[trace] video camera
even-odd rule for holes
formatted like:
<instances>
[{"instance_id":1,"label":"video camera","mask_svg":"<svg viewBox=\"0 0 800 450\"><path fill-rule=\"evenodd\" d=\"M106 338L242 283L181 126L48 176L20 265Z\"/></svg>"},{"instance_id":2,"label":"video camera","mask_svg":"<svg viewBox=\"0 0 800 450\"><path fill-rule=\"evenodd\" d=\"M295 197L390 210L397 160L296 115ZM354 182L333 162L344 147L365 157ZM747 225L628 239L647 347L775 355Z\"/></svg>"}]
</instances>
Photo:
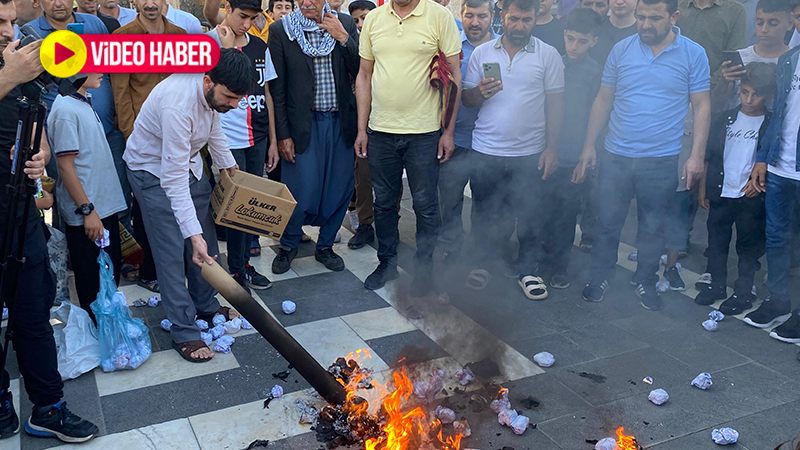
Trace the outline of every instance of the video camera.
<instances>
[{"instance_id":1,"label":"video camera","mask_svg":"<svg viewBox=\"0 0 800 450\"><path fill-rule=\"evenodd\" d=\"M62 96L73 95L84 82L86 77L82 73L68 78L57 78L44 70L37 78L23 86L23 91L24 95L30 98L38 99L40 94L48 92L54 86L58 85L58 93ZM19 28L21 36L20 43L18 49L39 40L43 39L30 22Z\"/></svg>"}]
</instances>

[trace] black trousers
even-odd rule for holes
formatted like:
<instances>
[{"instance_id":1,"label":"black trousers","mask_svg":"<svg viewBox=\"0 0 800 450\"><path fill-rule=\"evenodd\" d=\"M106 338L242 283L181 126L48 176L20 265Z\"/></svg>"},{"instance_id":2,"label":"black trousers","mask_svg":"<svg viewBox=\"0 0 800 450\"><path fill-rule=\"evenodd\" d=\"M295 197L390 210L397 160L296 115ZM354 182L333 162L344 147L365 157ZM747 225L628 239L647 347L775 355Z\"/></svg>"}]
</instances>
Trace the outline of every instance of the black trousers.
<instances>
[{"instance_id":1,"label":"black trousers","mask_svg":"<svg viewBox=\"0 0 800 450\"><path fill-rule=\"evenodd\" d=\"M572 183L571 178L575 167L559 167L544 183L544 190L541 213L544 217L542 232L538 233L542 241L542 257L540 261L540 266L554 273L563 273L567 272L570 260L570 254L574 243L577 218L581 205L583 186Z\"/></svg>"},{"instance_id":2,"label":"black trousers","mask_svg":"<svg viewBox=\"0 0 800 450\"><path fill-rule=\"evenodd\" d=\"M738 257L738 278L734 286L735 294L742 296L750 294L755 274L760 268L759 258L765 254L766 229L765 195L761 194L757 197L751 198L744 197L736 199L724 198L711 202L707 223L708 237L708 248L706 253L708 260L708 269L715 287L725 287L727 282L727 263L734 224L736 228L736 250Z\"/></svg>"},{"instance_id":3,"label":"black trousers","mask_svg":"<svg viewBox=\"0 0 800 450\"><path fill-rule=\"evenodd\" d=\"M47 406L57 403L63 396L63 384L58 369L56 346L50 321L50 310L55 297L55 276L50 268L44 232L40 225L29 230L26 236L25 247L26 261L23 265L19 274L18 289L14 299L5 299L9 312L13 329L13 345L26 391L32 403L37 406ZM10 388L10 378L8 372L4 370L2 374L1 386L4 391Z\"/></svg>"},{"instance_id":4,"label":"black trousers","mask_svg":"<svg viewBox=\"0 0 800 450\"><path fill-rule=\"evenodd\" d=\"M97 260L99 253L99 247L87 237L83 226L67 226L65 232L70 258L75 276L76 289L81 307L89 313L90 317L95 320L94 316L89 305L95 301L99 288L99 267ZM105 250L111 258L116 285L119 284L120 269L121 263L120 236L118 230L118 217L116 213L102 219L103 227L109 231L110 243Z\"/></svg>"}]
</instances>

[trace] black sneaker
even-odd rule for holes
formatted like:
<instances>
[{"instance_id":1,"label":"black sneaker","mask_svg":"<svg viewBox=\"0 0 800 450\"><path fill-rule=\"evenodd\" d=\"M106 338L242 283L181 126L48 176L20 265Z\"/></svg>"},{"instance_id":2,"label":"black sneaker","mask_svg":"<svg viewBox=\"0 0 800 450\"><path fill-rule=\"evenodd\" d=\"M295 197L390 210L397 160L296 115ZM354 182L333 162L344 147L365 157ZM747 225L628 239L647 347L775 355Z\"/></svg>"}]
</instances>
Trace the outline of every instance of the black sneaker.
<instances>
[{"instance_id":1,"label":"black sneaker","mask_svg":"<svg viewBox=\"0 0 800 450\"><path fill-rule=\"evenodd\" d=\"M751 312L744 318L744 322L752 326L759 328L768 328L777 323L782 323L788 320L792 315L789 303L785 301L773 300L768 296L762 303L759 308Z\"/></svg>"},{"instance_id":2,"label":"black sneaker","mask_svg":"<svg viewBox=\"0 0 800 450\"><path fill-rule=\"evenodd\" d=\"M348 242L348 248L353 249L359 249L373 242L375 238L375 234L373 226L370 224L360 224L358 228L353 236Z\"/></svg>"},{"instance_id":3,"label":"black sneaker","mask_svg":"<svg viewBox=\"0 0 800 450\"><path fill-rule=\"evenodd\" d=\"M655 286L647 287L643 284L638 284L636 291L638 297L639 297L641 306L648 310L657 311L663 308L663 302Z\"/></svg>"},{"instance_id":4,"label":"black sneaker","mask_svg":"<svg viewBox=\"0 0 800 450\"><path fill-rule=\"evenodd\" d=\"M415 271L410 288L409 295L413 297L425 297L432 291L433 287L432 269L428 268L417 268Z\"/></svg>"},{"instance_id":5,"label":"black sneaker","mask_svg":"<svg viewBox=\"0 0 800 450\"><path fill-rule=\"evenodd\" d=\"M629 283L633 286L638 286L638 285L643 283L643 279L644 277L640 275L638 271L636 271L631 277L629 281Z\"/></svg>"},{"instance_id":6,"label":"black sneaker","mask_svg":"<svg viewBox=\"0 0 800 450\"><path fill-rule=\"evenodd\" d=\"M245 278L243 274L238 273L234 273L230 276L249 294L250 294L250 290L248 286Z\"/></svg>"},{"instance_id":7,"label":"black sneaker","mask_svg":"<svg viewBox=\"0 0 800 450\"><path fill-rule=\"evenodd\" d=\"M740 296L735 293L719 306L719 311L726 315L738 315L751 308L752 308L752 298L750 295Z\"/></svg>"},{"instance_id":8,"label":"black sneaker","mask_svg":"<svg viewBox=\"0 0 800 450\"><path fill-rule=\"evenodd\" d=\"M461 255L459 251L452 251L448 252L443 252L443 262L448 266L452 266L460 264L462 262Z\"/></svg>"},{"instance_id":9,"label":"black sneaker","mask_svg":"<svg viewBox=\"0 0 800 450\"><path fill-rule=\"evenodd\" d=\"M784 323L776 328L770 333L770 337L784 342L796 344L796 343L800 343L800 315L795 313Z\"/></svg>"},{"instance_id":10,"label":"black sneaker","mask_svg":"<svg viewBox=\"0 0 800 450\"><path fill-rule=\"evenodd\" d=\"M247 285L253 289L259 290L263 290L268 289L272 286L272 282L265 276L257 272L253 266L249 264L246 264L245 267L244 277L247 283Z\"/></svg>"},{"instance_id":11,"label":"black sneaker","mask_svg":"<svg viewBox=\"0 0 800 450\"><path fill-rule=\"evenodd\" d=\"M291 267L291 263L298 253L298 249L296 248L288 250L283 247L279 247L278 252L272 263L272 272L275 274L282 274L288 271Z\"/></svg>"},{"instance_id":12,"label":"black sneaker","mask_svg":"<svg viewBox=\"0 0 800 450\"><path fill-rule=\"evenodd\" d=\"M595 280L591 280L585 287L582 294L583 299L588 302L600 302L604 299L604 294L609 285L608 281L604 280L601 282L596 282Z\"/></svg>"},{"instance_id":13,"label":"black sneaker","mask_svg":"<svg viewBox=\"0 0 800 450\"><path fill-rule=\"evenodd\" d=\"M396 265L391 264L387 261L380 261L380 263L374 272L367 277L364 283L365 288L371 290L377 290L384 286L386 282L398 278L398 273Z\"/></svg>"},{"instance_id":14,"label":"black sneaker","mask_svg":"<svg viewBox=\"0 0 800 450\"><path fill-rule=\"evenodd\" d=\"M20 428L20 423L13 404L13 394L9 391L4 391L0 396L0 439L4 439L12 436L19 432Z\"/></svg>"},{"instance_id":15,"label":"black sneaker","mask_svg":"<svg viewBox=\"0 0 800 450\"><path fill-rule=\"evenodd\" d=\"M549 286L556 289L567 289L571 284L570 279L568 274L565 270L564 272L556 272L551 278Z\"/></svg>"},{"instance_id":16,"label":"black sneaker","mask_svg":"<svg viewBox=\"0 0 800 450\"><path fill-rule=\"evenodd\" d=\"M685 291L686 287L685 283L681 277L677 267L672 267L668 269L665 269L663 274L665 279L669 282L669 289L673 291Z\"/></svg>"},{"instance_id":17,"label":"black sneaker","mask_svg":"<svg viewBox=\"0 0 800 450\"><path fill-rule=\"evenodd\" d=\"M694 300L695 303L702 306L708 306L714 303L718 300L725 299L727 295L727 291L725 286L717 286L715 287L705 288L699 291L697 295Z\"/></svg>"},{"instance_id":18,"label":"black sneaker","mask_svg":"<svg viewBox=\"0 0 800 450\"><path fill-rule=\"evenodd\" d=\"M93 438L99 431L98 427L90 422L83 419L69 411L66 406L66 402L61 401L55 405L47 407L33 407L31 416L25 424L25 431L32 436L45 437L55 437L64 442L71 443L78 443L85 442Z\"/></svg>"},{"instance_id":19,"label":"black sneaker","mask_svg":"<svg viewBox=\"0 0 800 450\"><path fill-rule=\"evenodd\" d=\"M331 247L327 247L320 249L315 250L315 259L319 262L323 264L328 269L332 271L340 271L344 270L345 266L343 259L334 252Z\"/></svg>"}]
</instances>

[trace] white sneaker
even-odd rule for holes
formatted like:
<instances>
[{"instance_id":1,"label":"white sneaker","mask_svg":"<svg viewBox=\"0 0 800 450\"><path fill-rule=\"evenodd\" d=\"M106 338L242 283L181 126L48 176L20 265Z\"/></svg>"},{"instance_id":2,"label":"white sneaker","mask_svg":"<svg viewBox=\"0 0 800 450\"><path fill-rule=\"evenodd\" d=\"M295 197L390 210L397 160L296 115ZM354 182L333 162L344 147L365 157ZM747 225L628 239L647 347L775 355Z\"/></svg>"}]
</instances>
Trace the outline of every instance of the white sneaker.
<instances>
[{"instance_id":1,"label":"white sneaker","mask_svg":"<svg viewBox=\"0 0 800 450\"><path fill-rule=\"evenodd\" d=\"M354 232L358 229L359 225L358 214L356 210L352 210L354 211L348 211L347 215L351 225L351 227Z\"/></svg>"}]
</instances>

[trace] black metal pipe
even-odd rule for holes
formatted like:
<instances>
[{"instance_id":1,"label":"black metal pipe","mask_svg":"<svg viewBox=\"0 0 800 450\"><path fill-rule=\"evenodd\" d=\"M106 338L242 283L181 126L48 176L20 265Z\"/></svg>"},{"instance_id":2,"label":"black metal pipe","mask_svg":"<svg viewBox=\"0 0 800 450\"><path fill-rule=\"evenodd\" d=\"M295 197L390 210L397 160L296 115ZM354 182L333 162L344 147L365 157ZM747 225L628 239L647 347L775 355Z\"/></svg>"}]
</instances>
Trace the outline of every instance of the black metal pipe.
<instances>
[{"instance_id":1,"label":"black metal pipe","mask_svg":"<svg viewBox=\"0 0 800 450\"><path fill-rule=\"evenodd\" d=\"M343 386L308 353L265 308L241 287L216 261L213 265L204 265L202 269L202 275L241 315L245 317L262 336L276 349L325 400L334 405L342 405L346 399L346 392Z\"/></svg>"}]
</instances>

